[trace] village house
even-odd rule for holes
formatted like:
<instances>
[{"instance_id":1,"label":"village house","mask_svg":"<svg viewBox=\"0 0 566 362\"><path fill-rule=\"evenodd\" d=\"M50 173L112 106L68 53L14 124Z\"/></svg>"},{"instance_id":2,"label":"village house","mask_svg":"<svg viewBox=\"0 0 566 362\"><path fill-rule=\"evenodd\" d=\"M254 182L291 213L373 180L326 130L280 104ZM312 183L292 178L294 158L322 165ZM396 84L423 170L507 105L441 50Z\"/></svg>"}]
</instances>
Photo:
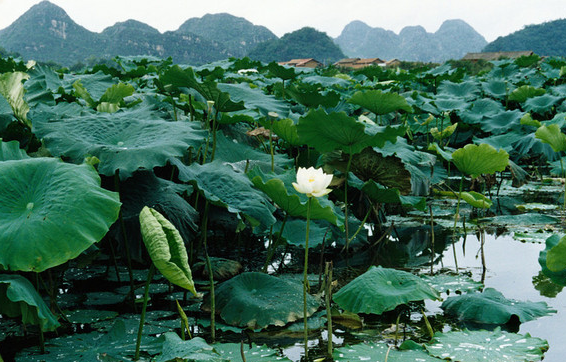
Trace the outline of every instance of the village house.
<instances>
[{"instance_id":1,"label":"village house","mask_svg":"<svg viewBox=\"0 0 566 362\"><path fill-rule=\"evenodd\" d=\"M383 66L381 67L390 66L396 66L400 64L400 62L398 59L394 59L387 61L385 61L379 58L347 58L339 61L333 64L337 67L349 69L361 69L370 66Z\"/></svg>"},{"instance_id":2,"label":"village house","mask_svg":"<svg viewBox=\"0 0 566 362\"><path fill-rule=\"evenodd\" d=\"M277 64L282 65L297 67L314 68L321 67L324 65L313 58L308 58L306 59L293 59L289 61L285 62L280 62Z\"/></svg>"}]
</instances>

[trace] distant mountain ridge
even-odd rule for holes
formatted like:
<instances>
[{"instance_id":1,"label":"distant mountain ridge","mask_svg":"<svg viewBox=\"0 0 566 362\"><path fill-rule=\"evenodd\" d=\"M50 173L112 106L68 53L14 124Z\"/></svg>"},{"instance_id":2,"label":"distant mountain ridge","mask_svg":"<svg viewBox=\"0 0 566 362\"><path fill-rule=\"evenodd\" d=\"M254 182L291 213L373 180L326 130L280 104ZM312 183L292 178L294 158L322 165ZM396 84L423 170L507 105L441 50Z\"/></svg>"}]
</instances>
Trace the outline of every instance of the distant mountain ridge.
<instances>
[{"instance_id":1,"label":"distant mountain ridge","mask_svg":"<svg viewBox=\"0 0 566 362\"><path fill-rule=\"evenodd\" d=\"M560 19L535 25L529 25L520 30L503 37L499 37L495 40L487 45L482 51L486 52L511 51L520 51L529 50L541 56L566 56L566 19Z\"/></svg>"},{"instance_id":2,"label":"distant mountain ridge","mask_svg":"<svg viewBox=\"0 0 566 362\"><path fill-rule=\"evenodd\" d=\"M398 35L392 31L377 27L373 28L360 21L353 21L347 25L335 41L349 57L371 58L378 57L386 60L396 58L401 60L429 62L443 62L450 59L459 59L469 52L479 52L487 43L484 37L462 20L456 19L444 21L440 28L434 33L429 33L421 26L410 26L403 28Z\"/></svg>"},{"instance_id":3,"label":"distant mountain ridge","mask_svg":"<svg viewBox=\"0 0 566 362\"><path fill-rule=\"evenodd\" d=\"M354 57L430 61L441 61L451 58L459 58L467 52L479 51L486 43L482 36L461 20L446 21L435 34L428 33L420 26L406 27L399 34L379 28L372 28L360 21L350 22L337 39L333 40L324 33L308 27L287 34L279 38L264 26L257 26L243 18L224 13L204 15L200 18L190 18L176 30L162 33L147 24L134 20L119 22L98 33L90 31L74 22L62 8L45 0L33 6L8 27L0 31L0 46L10 52L17 52L25 58L46 62L52 61L67 67L82 62L93 62L118 56L145 55L165 58L172 57L174 62L196 65L232 57L249 56L253 59L265 61L287 61L294 58L314 58L327 64L347 56Z\"/></svg>"}]
</instances>

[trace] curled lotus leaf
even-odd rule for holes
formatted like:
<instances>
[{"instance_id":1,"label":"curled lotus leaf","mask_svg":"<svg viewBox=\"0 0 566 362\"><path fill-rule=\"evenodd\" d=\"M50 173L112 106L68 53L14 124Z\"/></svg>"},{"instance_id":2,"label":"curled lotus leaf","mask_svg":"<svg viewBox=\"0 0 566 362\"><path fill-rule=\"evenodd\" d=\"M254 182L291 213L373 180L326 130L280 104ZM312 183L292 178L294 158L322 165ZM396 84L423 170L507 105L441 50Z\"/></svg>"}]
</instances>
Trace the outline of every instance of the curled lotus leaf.
<instances>
[{"instance_id":1,"label":"curled lotus leaf","mask_svg":"<svg viewBox=\"0 0 566 362\"><path fill-rule=\"evenodd\" d=\"M367 109L377 115L382 115L397 111L413 112L412 108L404 97L396 93L386 93L379 90L371 90L367 91L360 91L355 93L347 102L358 105Z\"/></svg>"},{"instance_id":2,"label":"curled lotus leaf","mask_svg":"<svg viewBox=\"0 0 566 362\"><path fill-rule=\"evenodd\" d=\"M68 164L54 158L28 158L0 162L0 241L0 268L15 270L40 272L76 257L105 235L118 216L120 205L118 194L101 188L99 176L92 166L86 164L80 165Z\"/></svg>"},{"instance_id":3,"label":"curled lotus leaf","mask_svg":"<svg viewBox=\"0 0 566 362\"><path fill-rule=\"evenodd\" d=\"M482 174L492 174L498 171L503 171L507 166L509 162L509 155L506 151L502 150L497 151L493 146L484 143L479 145L469 144L457 150L452 153L452 161L461 172L474 178Z\"/></svg>"},{"instance_id":4,"label":"curled lotus leaf","mask_svg":"<svg viewBox=\"0 0 566 362\"><path fill-rule=\"evenodd\" d=\"M462 192L460 195L461 199L473 207L484 209L488 209L492 206L493 202L488 198L482 194L474 191L467 192Z\"/></svg>"},{"instance_id":5,"label":"curled lotus leaf","mask_svg":"<svg viewBox=\"0 0 566 362\"><path fill-rule=\"evenodd\" d=\"M539 127L535 133L535 137L540 140L544 143L550 145L554 152L558 152L566 150L566 134L562 133L560 127L556 124L552 124L548 126L544 125Z\"/></svg>"},{"instance_id":6,"label":"curled lotus leaf","mask_svg":"<svg viewBox=\"0 0 566 362\"><path fill-rule=\"evenodd\" d=\"M342 308L350 312L357 313L364 313L381 314L384 312L392 310L399 305L405 304L411 301L417 301L427 299L439 299L439 293L418 277L408 272L399 270L372 266L368 271L353 280L336 293L333 298L336 303Z\"/></svg>"},{"instance_id":7,"label":"curled lotus leaf","mask_svg":"<svg viewBox=\"0 0 566 362\"><path fill-rule=\"evenodd\" d=\"M188 290L195 295L197 294L192 277L192 273L188 263L188 257L184 242L180 234L173 224L157 211L145 206L139 214L142 238L150 256L157 269L172 283Z\"/></svg>"},{"instance_id":8,"label":"curled lotus leaf","mask_svg":"<svg viewBox=\"0 0 566 362\"><path fill-rule=\"evenodd\" d=\"M21 316L23 324L29 324L40 325L43 331L52 331L61 325L32 285L27 279L19 275L15 275L0 274L0 314L10 317L16 317Z\"/></svg>"},{"instance_id":9,"label":"curled lotus leaf","mask_svg":"<svg viewBox=\"0 0 566 362\"><path fill-rule=\"evenodd\" d=\"M216 311L227 324L254 329L264 328L270 325L281 326L294 321L303 317L303 289L301 284L259 272L248 272L239 275L219 285L215 291L215 301ZM313 314L320 307L320 302L313 296L307 294L307 317ZM210 295L206 295L203 301L202 309L210 311Z\"/></svg>"}]
</instances>

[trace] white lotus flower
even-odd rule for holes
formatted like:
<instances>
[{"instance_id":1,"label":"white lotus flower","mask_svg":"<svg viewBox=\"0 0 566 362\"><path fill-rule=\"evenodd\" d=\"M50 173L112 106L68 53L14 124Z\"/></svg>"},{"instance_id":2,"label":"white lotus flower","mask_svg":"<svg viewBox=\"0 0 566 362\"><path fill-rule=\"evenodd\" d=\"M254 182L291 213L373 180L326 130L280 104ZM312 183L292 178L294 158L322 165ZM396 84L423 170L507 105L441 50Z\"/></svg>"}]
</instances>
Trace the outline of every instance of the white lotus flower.
<instances>
[{"instance_id":1,"label":"white lotus flower","mask_svg":"<svg viewBox=\"0 0 566 362\"><path fill-rule=\"evenodd\" d=\"M291 183L297 192L306 194L309 197L313 196L316 197L321 197L331 192L331 189L327 188L331 182L333 177L331 174L325 174L322 169L315 169L314 167L306 168L299 167L296 178L297 182Z\"/></svg>"}]
</instances>

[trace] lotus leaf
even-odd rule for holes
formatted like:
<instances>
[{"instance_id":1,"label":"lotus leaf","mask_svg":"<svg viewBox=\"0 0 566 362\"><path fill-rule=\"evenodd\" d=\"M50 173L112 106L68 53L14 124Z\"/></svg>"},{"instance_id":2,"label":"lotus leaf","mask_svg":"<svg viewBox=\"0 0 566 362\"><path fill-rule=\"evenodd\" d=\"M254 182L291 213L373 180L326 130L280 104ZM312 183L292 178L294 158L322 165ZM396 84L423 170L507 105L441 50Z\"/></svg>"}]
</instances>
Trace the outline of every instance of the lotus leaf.
<instances>
[{"instance_id":1,"label":"lotus leaf","mask_svg":"<svg viewBox=\"0 0 566 362\"><path fill-rule=\"evenodd\" d=\"M303 318L303 288L301 284L259 272L245 272L219 285L215 290L215 299L216 311L227 324L242 327L248 327L252 329L264 328L271 325L282 326L290 322ZM320 302L313 296L307 295L308 316L312 315L320 306ZM202 310L210 311L210 296L208 293L203 300Z\"/></svg>"},{"instance_id":2,"label":"lotus leaf","mask_svg":"<svg viewBox=\"0 0 566 362\"><path fill-rule=\"evenodd\" d=\"M233 99L240 102L243 101L246 109L258 110L262 115L267 116L269 112L275 112L284 117L288 116L289 112L289 104L275 98L274 96L265 94L259 89L251 88L247 83L235 84L229 84L223 83L218 85L221 90L228 92Z\"/></svg>"},{"instance_id":3,"label":"lotus leaf","mask_svg":"<svg viewBox=\"0 0 566 362\"><path fill-rule=\"evenodd\" d=\"M100 187L100 178L92 166L67 164L55 158L31 158L0 162L0 184L3 185L0 191L0 241L0 265L9 270L35 271L40 272L76 257L94 243L99 241L107 232L110 226L117 218L120 205L117 193L110 192Z\"/></svg>"},{"instance_id":4,"label":"lotus leaf","mask_svg":"<svg viewBox=\"0 0 566 362\"><path fill-rule=\"evenodd\" d=\"M274 133L282 139L288 143L293 146L297 146L301 145L298 134L296 126L292 119L286 118L274 122L271 128Z\"/></svg>"},{"instance_id":5,"label":"lotus leaf","mask_svg":"<svg viewBox=\"0 0 566 362\"><path fill-rule=\"evenodd\" d=\"M541 114L546 112L551 111L552 107L556 105L559 101L563 100L563 97L557 97L550 95L546 94L539 96L530 98L526 100L523 106L524 109L529 112L535 112Z\"/></svg>"},{"instance_id":6,"label":"lotus leaf","mask_svg":"<svg viewBox=\"0 0 566 362\"><path fill-rule=\"evenodd\" d=\"M487 288L481 293L470 293L459 296L449 297L442 303L441 307L447 314L456 316L461 321L467 321L484 324L494 324L499 325L508 323L514 315L521 323L526 322L551 313L557 312L549 308L545 302L524 302L507 299L498 291L492 288Z\"/></svg>"},{"instance_id":7,"label":"lotus leaf","mask_svg":"<svg viewBox=\"0 0 566 362\"><path fill-rule=\"evenodd\" d=\"M547 241L546 260L546 266L551 273L556 273L561 274L566 272L566 235L557 241L548 251L548 243Z\"/></svg>"},{"instance_id":8,"label":"lotus leaf","mask_svg":"<svg viewBox=\"0 0 566 362\"><path fill-rule=\"evenodd\" d=\"M247 176L243 173L236 171L231 167L218 160L203 165L195 164L187 166L176 159L172 159L171 163L179 168L179 179L185 182L188 182L202 191L209 202L222 207L226 207L229 212L234 213L241 213L248 217L253 226L262 225L263 228L267 228L276 222L272 213L276 210L274 207L261 191L257 190Z\"/></svg>"},{"instance_id":9,"label":"lotus leaf","mask_svg":"<svg viewBox=\"0 0 566 362\"><path fill-rule=\"evenodd\" d=\"M258 346L252 343L251 348L244 347L245 362L271 362L275 361L288 362L292 361L286 357L280 356L277 351L266 346ZM213 345L214 349L224 358L228 359L230 361L237 361L241 359L241 343L222 343Z\"/></svg>"},{"instance_id":10,"label":"lotus leaf","mask_svg":"<svg viewBox=\"0 0 566 362\"><path fill-rule=\"evenodd\" d=\"M453 152L452 157L452 161L461 172L474 178L478 177L482 174L492 174L498 171L502 171L508 166L509 154L503 150L498 151L493 147L487 144L483 144L477 145L473 144L469 144Z\"/></svg>"},{"instance_id":11,"label":"lotus leaf","mask_svg":"<svg viewBox=\"0 0 566 362\"><path fill-rule=\"evenodd\" d=\"M348 345L335 349L333 353L333 360L339 362L370 361L404 362L439 362L443 360L430 356L427 352L421 349L399 350L392 348L385 343L362 343L364 344Z\"/></svg>"},{"instance_id":12,"label":"lotus leaf","mask_svg":"<svg viewBox=\"0 0 566 362\"><path fill-rule=\"evenodd\" d=\"M168 332L164 334L164 340L161 354L156 357L155 362L187 361L200 362L228 362L232 360L230 359L222 357L213 347L207 344L205 340L199 337L184 341L174 332Z\"/></svg>"},{"instance_id":13,"label":"lotus leaf","mask_svg":"<svg viewBox=\"0 0 566 362\"><path fill-rule=\"evenodd\" d=\"M0 137L0 161L17 160L29 158L29 157L25 151L19 148L19 144L17 141L3 142Z\"/></svg>"},{"instance_id":14,"label":"lotus leaf","mask_svg":"<svg viewBox=\"0 0 566 362\"><path fill-rule=\"evenodd\" d=\"M367 109L377 115L382 115L397 111L413 112L413 110L404 97L396 93L385 93L380 90L371 90L367 91L361 91L357 92L348 99L349 103L355 104Z\"/></svg>"},{"instance_id":15,"label":"lotus leaf","mask_svg":"<svg viewBox=\"0 0 566 362\"><path fill-rule=\"evenodd\" d=\"M287 80L294 79L297 75L294 68L292 67L285 67L280 65L275 62L272 62L268 64L268 69L270 73L277 77L282 79L283 80Z\"/></svg>"},{"instance_id":16,"label":"lotus leaf","mask_svg":"<svg viewBox=\"0 0 566 362\"><path fill-rule=\"evenodd\" d=\"M255 187L259 189L269 196L273 202L287 212L289 216L306 218L307 210L307 198L304 194L299 194L292 188L291 184L295 181L296 173L292 171L279 175L264 174L259 169L255 169L248 173ZM326 198L313 198L311 201L310 218L313 220L321 219L329 222L342 228L344 225L344 216L335 212L333 203Z\"/></svg>"},{"instance_id":17,"label":"lotus leaf","mask_svg":"<svg viewBox=\"0 0 566 362\"><path fill-rule=\"evenodd\" d=\"M433 276L424 275L420 277L428 283L431 287L440 292L451 293L466 293L476 291L482 289L484 285L480 282L476 282L471 278L467 276L461 274L455 275L441 274L437 274Z\"/></svg>"},{"instance_id":18,"label":"lotus leaf","mask_svg":"<svg viewBox=\"0 0 566 362\"><path fill-rule=\"evenodd\" d=\"M297 128L300 141L313 147L318 151L323 153L333 151L338 149L350 154L355 154L361 151L368 146L375 147L382 147L387 141L395 143L398 136L403 136L405 132L404 127L380 127L376 126L372 127L367 126L342 112L338 113L335 112L328 114L322 109L310 110L307 115L300 118Z\"/></svg>"},{"instance_id":19,"label":"lotus leaf","mask_svg":"<svg viewBox=\"0 0 566 362\"><path fill-rule=\"evenodd\" d=\"M530 113L526 113L520 120L520 124L523 125L537 127L537 128L541 126L541 123L537 120L533 119Z\"/></svg>"},{"instance_id":20,"label":"lotus leaf","mask_svg":"<svg viewBox=\"0 0 566 362\"><path fill-rule=\"evenodd\" d=\"M113 86L115 82L112 76L100 71L94 74L65 74L62 82L65 90L69 95L72 90L76 90L74 85L78 81L91 98L92 97L99 100L109 87Z\"/></svg>"},{"instance_id":21,"label":"lotus leaf","mask_svg":"<svg viewBox=\"0 0 566 362\"><path fill-rule=\"evenodd\" d=\"M31 128L31 121L27 119L27 114L29 111L29 107L24 98L24 94L25 90L22 82L30 77L28 74L21 72L14 72L10 73L5 73L0 75L0 94L6 99L10 106L16 119Z\"/></svg>"},{"instance_id":22,"label":"lotus leaf","mask_svg":"<svg viewBox=\"0 0 566 362\"><path fill-rule=\"evenodd\" d=\"M461 112L460 116L462 120L469 124L477 124L481 122L484 117L489 116L494 116L504 111L504 108L501 103L488 98L485 98L474 101L472 108L463 112Z\"/></svg>"},{"instance_id":23,"label":"lotus leaf","mask_svg":"<svg viewBox=\"0 0 566 362\"><path fill-rule=\"evenodd\" d=\"M482 194L472 191L467 192L460 192L460 198L473 207L478 208L484 209L488 209L492 206L493 202L488 198Z\"/></svg>"},{"instance_id":24,"label":"lotus leaf","mask_svg":"<svg viewBox=\"0 0 566 362\"><path fill-rule=\"evenodd\" d=\"M527 85L523 85L510 93L508 99L511 101L515 101L521 103L525 102L529 98L543 95L546 91L543 89Z\"/></svg>"},{"instance_id":25,"label":"lotus leaf","mask_svg":"<svg viewBox=\"0 0 566 362\"><path fill-rule=\"evenodd\" d=\"M434 103L439 112L464 111L470 107L471 103L459 98L448 97L444 97L438 96L434 101Z\"/></svg>"},{"instance_id":26,"label":"lotus leaf","mask_svg":"<svg viewBox=\"0 0 566 362\"><path fill-rule=\"evenodd\" d=\"M192 69L188 68L184 70L177 65L174 65L161 75L159 79L165 86L167 88L174 87L172 88L186 87L194 89L204 97L208 101L214 101L214 108L220 112L231 112L245 109L244 104L241 102L236 103L231 100L229 94L219 89L217 84L212 81L198 82Z\"/></svg>"},{"instance_id":27,"label":"lotus leaf","mask_svg":"<svg viewBox=\"0 0 566 362\"><path fill-rule=\"evenodd\" d=\"M492 79L487 82L482 82L482 88L485 93L490 96L497 99L503 99L507 94L509 85L506 81L497 79Z\"/></svg>"},{"instance_id":28,"label":"lotus leaf","mask_svg":"<svg viewBox=\"0 0 566 362\"><path fill-rule=\"evenodd\" d=\"M445 128L441 131L437 130L439 129L435 127L431 129L430 128L430 132L433 137L438 140L442 140L451 136L455 131L459 123L455 123Z\"/></svg>"},{"instance_id":29,"label":"lotus leaf","mask_svg":"<svg viewBox=\"0 0 566 362\"><path fill-rule=\"evenodd\" d=\"M361 189L374 203L389 203L400 204L406 206L411 206L422 211L424 211L426 207L426 202L425 198L419 197L401 195L399 190L395 188L385 188L372 180L369 180L364 183Z\"/></svg>"},{"instance_id":30,"label":"lotus leaf","mask_svg":"<svg viewBox=\"0 0 566 362\"><path fill-rule=\"evenodd\" d=\"M288 219L285 225L281 237L291 244L304 247L306 240L306 220L300 219ZM314 221L310 223L309 230L309 248L314 248L322 244L327 236L328 228L328 224L324 225L324 223L318 223ZM281 225L279 222L274 228L273 232L279 234L281 229Z\"/></svg>"},{"instance_id":31,"label":"lotus leaf","mask_svg":"<svg viewBox=\"0 0 566 362\"><path fill-rule=\"evenodd\" d=\"M102 113L81 115L36 125L35 131L38 136L43 138L47 147L54 155L69 157L76 162L81 162L86 155L95 156L100 160L98 169L101 174L108 176L113 176L117 170L122 180L131 176L133 172L139 169L145 169L150 170L157 166L164 166L169 158L182 156L189 147L199 148L205 139L205 135L196 122L169 122L158 119L144 107L136 110L125 110L110 114Z\"/></svg>"},{"instance_id":32,"label":"lotus leaf","mask_svg":"<svg viewBox=\"0 0 566 362\"><path fill-rule=\"evenodd\" d=\"M479 91L478 84L474 81L470 80L459 83L456 83L445 80L438 87L438 92L440 95L449 96L465 99L469 100L470 99L476 98Z\"/></svg>"},{"instance_id":33,"label":"lotus leaf","mask_svg":"<svg viewBox=\"0 0 566 362\"><path fill-rule=\"evenodd\" d=\"M528 333L524 335L503 332L498 328L493 331L470 331L466 330L460 331L453 331L445 333L435 333L433 340L430 344L425 344L425 347L431 355L450 361L481 362L489 361L508 362L531 362L543 360L543 354L548 348L548 343L544 340L532 337Z\"/></svg>"},{"instance_id":34,"label":"lotus leaf","mask_svg":"<svg viewBox=\"0 0 566 362\"><path fill-rule=\"evenodd\" d=\"M439 293L418 277L410 273L404 271L386 268L372 266L369 270L349 283L341 289L334 295L333 299L341 308L354 313L366 313L381 314L387 311L392 310L399 305L407 303L411 301L417 301L425 299L439 299Z\"/></svg>"},{"instance_id":35,"label":"lotus leaf","mask_svg":"<svg viewBox=\"0 0 566 362\"><path fill-rule=\"evenodd\" d=\"M300 86L292 85L285 88L285 93L293 99L308 108L316 108L320 106L326 108L335 107L339 102L341 98L339 94L333 91L329 91L323 94L318 91L318 85L301 84Z\"/></svg>"},{"instance_id":36,"label":"lotus leaf","mask_svg":"<svg viewBox=\"0 0 566 362\"><path fill-rule=\"evenodd\" d=\"M552 124L548 126L544 125L539 127L535 133L535 137L540 140L544 143L549 144L554 151L557 152L566 151L566 136L556 124Z\"/></svg>"},{"instance_id":37,"label":"lotus leaf","mask_svg":"<svg viewBox=\"0 0 566 362\"><path fill-rule=\"evenodd\" d=\"M15 275L0 274L0 313L8 317L16 317L21 316L23 324L28 324L39 325L43 331L54 331L60 324L31 283L25 278L19 275Z\"/></svg>"},{"instance_id":38,"label":"lotus leaf","mask_svg":"<svg viewBox=\"0 0 566 362\"><path fill-rule=\"evenodd\" d=\"M141 233L149 254L156 267L170 282L188 290L195 295L197 295L192 277L191 269L188 264L188 257L184 242L181 236L175 227L168 220L155 210L144 206L139 216L141 228Z\"/></svg>"},{"instance_id":39,"label":"lotus leaf","mask_svg":"<svg viewBox=\"0 0 566 362\"><path fill-rule=\"evenodd\" d=\"M492 133L493 134L500 134L505 133L518 127L523 114L520 110L513 110L511 111L503 111L493 115L488 115L484 117L480 122L480 126L483 131Z\"/></svg>"}]
</instances>

